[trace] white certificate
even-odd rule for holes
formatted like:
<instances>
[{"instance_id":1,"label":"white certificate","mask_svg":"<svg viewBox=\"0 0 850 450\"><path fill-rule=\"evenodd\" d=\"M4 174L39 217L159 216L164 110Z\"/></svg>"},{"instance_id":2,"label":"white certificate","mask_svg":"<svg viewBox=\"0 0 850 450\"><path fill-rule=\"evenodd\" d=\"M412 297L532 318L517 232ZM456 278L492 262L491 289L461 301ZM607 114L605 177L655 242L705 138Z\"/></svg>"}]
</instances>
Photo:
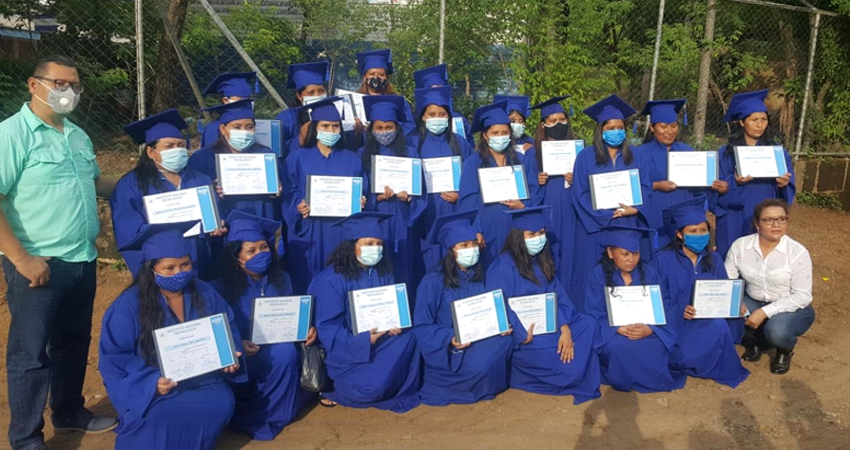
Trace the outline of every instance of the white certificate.
<instances>
[{"instance_id":1,"label":"white certificate","mask_svg":"<svg viewBox=\"0 0 850 450\"><path fill-rule=\"evenodd\" d=\"M269 153L243 153L238 154L217 154L216 167L218 182L222 189L224 195L247 195L266 194L277 195L279 186L277 164L277 155Z\"/></svg>"},{"instance_id":2,"label":"white certificate","mask_svg":"<svg viewBox=\"0 0 850 450\"><path fill-rule=\"evenodd\" d=\"M717 178L718 168L717 151L670 151L668 154L668 173L667 180L671 181L679 187L709 187Z\"/></svg>"},{"instance_id":3,"label":"white certificate","mask_svg":"<svg viewBox=\"0 0 850 450\"><path fill-rule=\"evenodd\" d=\"M281 126L280 121L275 120L255 119L255 141L259 144L271 149L279 158L281 154Z\"/></svg>"},{"instance_id":4,"label":"white certificate","mask_svg":"<svg viewBox=\"0 0 850 450\"><path fill-rule=\"evenodd\" d=\"M541 143L542 163L542 170L550 176L564 175L573 172L575 160L578 153L584 148L584 144L583 140L566 140L564 141L544 141ZM565 188L570 185L565 182Z\"/></svg>"},{"instance_id":5,"label":"white certificate","mask_svg":"<svg viewBox=\"0 0 850 450\"><path fill-rule=\"evenodd\" d=\"M478 341L507 332L510 330L502 292L501 289L462 299L451 302L453 323L456 338L461 345Z\"/></svg>"},{"instance_id":6,"label":"white certificate","mask_svg":"<svg viewBox=\"0 0 850 450\"><path fill-rule=\"evenodd\" d=\"M310 208L309 217L345 217L361 211L362 178L356 177L320 176L308 175L307 184L306 202Z\"/></svg>"},{"instance_id":7,"label":"white certificate","mask_svg":"<svg viewBox=\"0 0 850 450\"><path fill-rule=\"evenodd\" d=\"M613 327L626 326L634 324L657 325L666 325L666 320L661 291L659 285L650 285L646 286L622 286L606 288L606 297L609 321L609 325Z\"/></svg>"},{"instance_id":8,"label":"white certificate","mask_svg":"<svg viewBox=\"0 0 850 450\"><path fill-rule=\"evenodd\" d=\"M222 369L237 363L237 357L229 324L227 314L222 313L215 315L162 328L153 331L159 364L162 376L177 382Z\"/></svg>"},{"instance_id":9,"label":"white certificate","mask_svg":"<svg viewBox=\"0 0 850 450\"><path fill-rule=\"evenodd\" d=\"M388 186L396 193L404 191L411 195L422 195L422 160L417 158L396 157L392 156L372 155L372 192L376 194L380 194L384 192L384 187Z\"/></svg>"},{"instance_id":10,"label":"white certificate","mask_svg":"<svg viewBox=\"0 0 850 450\"><path fill-rule=\"evenodd\" d=\"M199 221L205 234L220 229L221 220L214 192L212 186L201 186L193 188L184 189L156 194L143 197L145 213L149 224L177 223L191 221ZM197 228L193 226L193 230L188 231L183 235L187 237L199 234L200 228L194 233L189 233Z\"/></svg>"},{"instance_id":11,"label":"white certificate","mask_svg":"<svg viewBox=\"0 0 850 450\"><path fill-rule=\"evenodd\" d=\"M744 285L744 280L696 280L695 285L692 304L696 311L695 318L737 318L741 316L740 311L741 305L743 301Z\"/></svg>"},{"instance_id":12,"label":"white certificate","mask_svg":"<svg viewBox=\"0 0 850 450\"><path fill-rule=\"evenodd\" d=\"M526 155L525 144L518 144L520 145L516 145L515 148L516 153Z\"/></svg>"},{"instance_id":13,"label":"white certificate","mask_svg":"<svg viewBox=\"0 0 850 450\"><path fill-rule=\"evenodd\" d=\"M377 328L378 332L386 331L395 328L408 328L412 326L406 284L398 284L352 291L349 292L349 307L352 331L356 335Z\"/></svg>"},{"instance_id":14,"label":"white certificate","mask_svg":"<svg viewBox=\"0 0 850 450\"><path fill-rule=\"evenodd\" d=\"M252 314L251 341L258 345L305 341L310 328L312 305L312 296L303 296L273 297L259 297L254 299Z\"/></svg>"},{"instance_id":15,"label":"white certificate","mask_svg":"<svg viewBox=\"0 0 850 450\"><path fill-rule=\"evenodd\" d=\"M461 169L461 156L453 156L451 157L443 157L422 159L422 164L427 192L430 194L459 191L460 187Z\"/></svg>"},{"instance_id":16,"label":"white certificate","mask_svg":"<svg viewBox=\"0 0 850 450\"><path fill-rule=\"evenodd\" d=\"M529 197L524 169L522 165L482 168L478 169L480 188L482 199L485 204L511 200L525 200Z\"/></svg>"},{"instance_id":17,"label":"white certificate","mask_svg":"<svg viewBox=\"0 0 850 450\"><path fill-rule=\"evenodd\" d=\"M534 323L533 335L553 333L558 330L557 323L557 314L558 308L556 295L554 292L541 294L509 298L508 300L511 310L517 315L526 331Z\"/></svg>"},{"instance_id":18,"label":"white certificate","mask_svg":"<svg viewBox=\"0 0 850 450\"><path fill-rule=\"evenodd\" d=\"M784 150L782 146L736 146L734 149L736 161L737 174L742 177L751 176L754 178L775 178L783 176L788 170L785 159Z\"/></svg>"},{"instance_id":19,"label":"white certificate","mask_svg":"<svg viewBox=\"0 0 850 450\"><path fill-rule=\"evenodd\" d=\"M626 205L633 206L642 204L642 196L639 171L638 169L626 170L590 175L590 185L593 208L594 210L611 209L619 208L621 203Z\"/></svg>"},{"instance_id":20,"label":"white certificate","mask_svg":"<svg viewBox=\"0 0 850 450\"><path fill-rule=\"evenodd\" d=\"M368 125L366 118L365 107L363 101L364 94L342 89L336 89L336 95L343 99L334 103L342 117L342 122L344 131L349 131L354 129L355 125L355 118L359 118L364 125Z\"/></svg>"},{"instance_id":21,"label":"white certificate","mask_svg":"<svg viewBox=\"0 0 850 450\"><path fill-rule=\"evenodd\" d=\"M465 139L465 128L463 122L463 117L453 117L452 120L454 133Z\"/></svg>"}]
</instances>

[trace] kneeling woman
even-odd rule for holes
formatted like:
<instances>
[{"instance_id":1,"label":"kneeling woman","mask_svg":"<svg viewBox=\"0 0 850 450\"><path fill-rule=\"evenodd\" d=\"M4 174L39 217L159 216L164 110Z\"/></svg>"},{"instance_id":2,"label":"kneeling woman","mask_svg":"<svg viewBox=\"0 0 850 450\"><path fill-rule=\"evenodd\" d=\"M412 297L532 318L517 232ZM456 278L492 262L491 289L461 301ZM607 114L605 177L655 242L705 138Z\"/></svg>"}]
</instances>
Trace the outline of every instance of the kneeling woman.
<instances>
[{"instance_id":1,"label":"kneeling woman","mask_svg":"<svg viewBox=\"0 0 850 450\"><path fill-rule=\"evenodd\" d=\"M325 361L329 377L334 385L331 391L323 393L327 399L345 406L361 408L373 407L403 413L419 405L418 393L420 381L420 356L413 333L396 328L378 333L375 329L357 334L353 333L348 297L351 291L395 284L391 259L383 255L386 221L392 214L372 212L361 212L335 223L341 230L342 241L328 259L328 265L312 281L308 291L314 298L316 323L320 342L327 355Z\"/></svg>"},{"instance_id":2,"label":"kneeling woman","mask_svg":"<svg viewBox=\"0 0 850 450\"><path fill-rule=\"evenodd\" d=\"M724 280L728 278L721 256L708 247L710 234L704 206L706 198L702 196L667 207L663 212L664 222L672 231L671 242L657 255L654 262L661 279L661 289L670 298L672 314L667 320L669 325L675 328L678 345L672 355L672 366L692 377L707 378L734 388L746 379L750 372L742 366L735 347L736 336L730 330L736 330L738 341L743 331L743 319L694 319L698 311L690 304L696 280Z\"/></svg>"},{"instance_id":3,"label":"kneeling woman","mask_svg":"<svg viewBox=\"0 0 850 450\"><path fill-rule=\"evenodd\" d=\"M600 349L600 361L603 383L621 391L634 390L643 393L666 391L682 388L687 380L683 373L670 370L670 356L676 344L675 333L671 327L641 324L634 324L626 326L610 326L606 297L606 289L611 286L615 295L618 286L637 286L660 285L661 280L656 270L641 260L640 246L642 236L653 232L653 230L622 226L607 227L601 239L601 244L605 246L600 263L592 271L587 285L586 302L587 313L596 319L600 330L601 340L598 344ZM669 322L673 316L672 310L663 291L665 315Z\"/></svg>"},{"instance_id":4,"label":"kneeling woman","mask_svg":"<svg viewBox=\"0 0 850 450\"><path fill-rule=\"evenodd\" d=\"M511 387L537 393L551 395L573 395L575 404L594 399L600 396L599 360L594 344L597 327L592 318L577 312L557 276L557 269L546 238L547 225L551 216L551 207L543 206L508 212L512 225L501 253L488 270L486 284L488 290L502 289L505 298L554 293L558 303L557 318L558 332L547 334L535 334L533 329L541 330L543 324L530 324L527 331L513 310L508 308L515 343L509 378Z\"/></svg>"},{"instance_id":5,"label":"kneeling woman","mask_svg":"<svg viewBox=\"0 0 850 450\"><path fill-rule=\"evenodd\" d=\"M153 339L153 331L159 328L220 313L227 313L236 348L241 351L241 336L227 304L210 285L197 279L190 256L190 243L183 235L193 224L146 225L136 237L123 248L141 251L143 263L135 282L115 300L104 316L99 349L100 355L99 366L110 400L119 414L120 425L117 429L115 449L213 449L220 433L230 420L234 410L234 396L225 379L229 377L234 383L248 380L237 364L226 369L176 383L162 376Z\"/></svg>"},{"instance_id":6,"label":"kneeling woman","mask_svg":"<svg viewBox=\"0 0 850 450\"><path fill-rule=\"evenodd\" d=\"M445 255L440 269L429 272L419 285L414 316L414 331L424 358L423 386L420 392L422 402L429 405L442 406L454 403L472 403L493 398L508 387L507 379L512 343L507 333L470 344L460 344L455 334L453 322L452 302L487 292L484 282L484 265L480 261L476 233L472 225L478 213L473 210L438 217L428 237L432 245L441 245Z\"/></svg>"},{"instance_id":7,"label":"kneeling woman","mask_svg":"<svg viewBox=\"0 0 850 450\"><path fill-rule=\"evenodd\" d=\"M254 300L259 297L277 297L294 295L289 275L277 266L271 247L275 234L280 227L280 223L238 211L232 211L226 219L230 228L223 257L223 277L211 283L231 306L240 332L246 357L248 382L234 387L236 398L236 413L231 424L235 428L248 434L255 440L272 440L316 397L300 387L301 356L296 343L281 343L258 346L250 340ZM313 345L316 339L316 328L310 328L306 345Z\"/></svg>"}]
</instances>

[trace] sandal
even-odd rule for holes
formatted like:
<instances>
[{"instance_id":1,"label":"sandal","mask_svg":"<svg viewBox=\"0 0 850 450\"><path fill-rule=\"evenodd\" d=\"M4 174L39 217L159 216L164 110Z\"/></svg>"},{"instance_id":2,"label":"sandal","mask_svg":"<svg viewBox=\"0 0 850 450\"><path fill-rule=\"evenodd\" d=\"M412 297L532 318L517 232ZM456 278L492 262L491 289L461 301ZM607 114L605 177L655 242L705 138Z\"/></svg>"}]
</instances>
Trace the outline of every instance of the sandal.
<instances>
[{"instance_id":1,"label":"sandal","mask_svg":"<svg viewBox=\"0 0 850 450\"><path fill-rule=\"evenodd\" d=\"M321 395L320 394L319 401L319 405L326 408L332 408L338 405L337 404L337 403Z\"/></svg>"}]
</instances>

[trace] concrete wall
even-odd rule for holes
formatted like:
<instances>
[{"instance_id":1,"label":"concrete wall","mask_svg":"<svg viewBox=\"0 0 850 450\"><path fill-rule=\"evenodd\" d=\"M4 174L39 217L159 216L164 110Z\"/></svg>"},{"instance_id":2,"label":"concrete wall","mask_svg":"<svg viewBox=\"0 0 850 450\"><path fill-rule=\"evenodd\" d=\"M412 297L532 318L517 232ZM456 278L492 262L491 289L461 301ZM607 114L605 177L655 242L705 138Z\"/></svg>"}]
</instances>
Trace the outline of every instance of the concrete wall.
<instances>
[{"instance_id":1,"label":"concrete wall","mask_svg":"<svg viewBox=\"0 0 850 450\"><path fill-rule=\"evenodd\" d=\"M797 186L799 191L834 194L838 196L846 211L850 211L850 156L846 157L801 158L794 164L797 177Z\"/></svg>"}]
</instances>

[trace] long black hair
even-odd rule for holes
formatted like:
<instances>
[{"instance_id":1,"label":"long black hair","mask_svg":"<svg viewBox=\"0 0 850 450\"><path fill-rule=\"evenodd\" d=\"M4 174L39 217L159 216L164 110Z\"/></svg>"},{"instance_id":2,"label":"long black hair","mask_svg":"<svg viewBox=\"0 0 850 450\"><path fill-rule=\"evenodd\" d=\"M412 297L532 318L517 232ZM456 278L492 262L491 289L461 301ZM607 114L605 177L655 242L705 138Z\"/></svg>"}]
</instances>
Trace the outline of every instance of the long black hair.
<instances>
[{"instance_id":1,"label":"long black hair","mask_svg":"<svg viewBox=\"0 0 850 450\"><path fill-rule=\"evenodd\" d=\"M605 286L614 288L616 291L616 287L613 282L613 275L616 270L619 270L612 259L608 256L607 249L602 251L600 262L602 266L605 277ZM646 276L644 263L643 259L640 259L636 267L639 272L641 283L645 285L646 281Z\"/></svg>"},{"instance_id":2,"label":"long black hair","mask_svg":"<svg viewBox=\"0 0 850 450\"><path fill-rule=\"evenodd\" d=\"M343 275L346 279L351 280L358 278L362 269L357 259L355 251L356 240L348 240L340 243L328 258L326 262L326 266L333 266L335 272ZM393 272L393 265L391 259L384 254L379 263L372 267L382 276Z\"/></svg>"},{"instance_id":3,"label":"long black hair","mask_svg":"<svg viewBox=\"0 0 850 450\"><path fill-rule=\"evenodd\" d=\"M607 165L611 158L608 152L608 147L603 138L603 132L602 128L611 120L597 124L594 134L593 141L597 166L607 166ZM627 137L621 145L621 150L624 164L628 166L632 164L634 160L634 156L631 150L628 141Z\"/></svg>"},{"instance_id":4,"label":"long black hair","mask_svg":"<svg viewBox=\"0 0 850 450\"><path fill-rule=\"evenodd\" d=\"M451 247L441 261L441 267L440 269L443 276L444 286L451 288L456 288L460 287L459 268L453 253ZM479 261L474 265L468 268L467 271L472 271L473 275L470 281L475 282L484 282L485 278L485 272L482 261L479 257Z\"/></svg>"},{"instance_id":5,"label":"long black hair","mask_svg":"<svg viewBox=\"0 0 850 450\"><path fill-rule=\"evenodd\" d=\"M540 167L539 167L542 173L542 142L551 140L545 133L545 118L541 118L541 119L534 134L534 149L536 157ZM576 140L577 138L571 125L572 121L567 117L567 130L566 140Z\"/></svg>"},{"instance_id":6,"label":"long black hair","mask_svg":"<svg viewBox=\"0 0 850 450\"><path fill-rule=\"evenodd\" d=\"M147 150L148 147L155 149L158 142L158 140L146 145L145 150L141 152L135 168L133 169L136 179L138 187L142 195L148 195L151 187L160 192L166 189L161 178L159 169L156 166L154 160L149 157Z\"/></svg>"},{"instance_id":7,"label":"long black hair","mask_svg":"<svg viewBox=\"0 0 850 450\"><path fill-rule=\"evenodd\" d=\"M714 263L712 255L713 251L708 245L701 254L703 257L700 262L700 268L705 272L711 272L714 268ZM660 250L663 251L668 250L673 251L683 250L683 239L681 239L677 236L673 236L675 237L666 245ZM707 222L710 234L711 231L711 225ZM683 229L677 230L684 235Z\"/></svg>"},{"instance_id":8,"label":"long black hair","mask_svg":"<svg viewBox=\"0 0 850 450\"><path fill-rule=\"evenodd\" d=\"M141 328L139 338L139 345L144 359L151 367L159 367L153 335L154 330L164 326L165 314L158 299L161 294L160 289L156 284L153 269L160 260L156 259L147 261L143 264L131 287L138 286L139 308L139 320ZM191 293L191 301L194 308L202 317L207 314L204 300L197 291L195 282L193 279L184 290Z\"/></svg>"},{"instance_id":9,"label":"long black hair","mask_svg":"<svg viewBox=\"0 0 850 450\"><path fill-rule=\"evenodd\" d=\"M514 228L509 231L501 252L510 254L521 276L526 279L533 282L537 285L541 284L534 272L534 258L528 252L525 242L523 231L519 229ZM556 274L556 270L554 260L551 253L548 241L543 249L536 255L537 263L547 282L551 282Z\"/></svg>"},{"instance_id":10,"label":"long black hair","mask_svg":"<svg viewBox=\"0 0 850 450\"><path fill-rule=\"evenodd\" d=\"M239 257L242 247L243 241L234 241L226 244L223 258L223 262L222 280L224 284L224 289L223 296L227 301L233 305L238 304L241 296L248 287L248 276L243 270L243 266L240 262ZM267 272L268 282L279 290L285 289L284 282L285 278L276 253L271 246L269 246L272 257L272 262Z\"/></svg>"},{"instance_id":11,"label":"long black hair","mask_svg":"<svg viewBox=\"0 0 850 450\"><path fill-rule=\"evenodd\" d=\"M449 125L447 129L444 133L448 133L446 138L454 156L461 156L462 152L461 145L454 131L454 126L452 112L446 106L440 106L448 115L448 121ZM417 147L417 152L421 155L423 146L428 133L429 133L425 125L425 120L420 117L419 120L418 129L419 141ZM423 109L423 115L425 110Z\"/></svg>"},{"instance_id":12,"label":"long black hair","mask_svg":"<svg viewBox=\"0 0 850 450\"><path fill-rule=\"evenodd\" d=\"M489 144L483 139L483 133L488 131L490 127L489 127L481 132L482 136L480 140L477 142L475 150L481 158L481 162L479 167L485 168L488 167L492 167L490 160L491 156ZM506 166L510 166L520 164L515 148L516 148L516 141L511 133L510 136L510 143L503 153L506 155ZM526 174L526 176L530 176L530 174Z\"/></svg>"},{"instance_id":13,"label":"long black hair","mask_svg":"<svg viewBox=\"0 0 850 450\"><path fill-rule=\"evenodd\" d=\"M363 168L366 173L371 173L371 160L373 155L379 154L381 144L377 140L373 134L373 130L374 122L371 122L367 129L365 146L362 156ZM406 139L399 123L395 121L396 125L396 135L391 145L394 156L403 157L407 157L408 155Z\"/></svg>"}]
</instances>

